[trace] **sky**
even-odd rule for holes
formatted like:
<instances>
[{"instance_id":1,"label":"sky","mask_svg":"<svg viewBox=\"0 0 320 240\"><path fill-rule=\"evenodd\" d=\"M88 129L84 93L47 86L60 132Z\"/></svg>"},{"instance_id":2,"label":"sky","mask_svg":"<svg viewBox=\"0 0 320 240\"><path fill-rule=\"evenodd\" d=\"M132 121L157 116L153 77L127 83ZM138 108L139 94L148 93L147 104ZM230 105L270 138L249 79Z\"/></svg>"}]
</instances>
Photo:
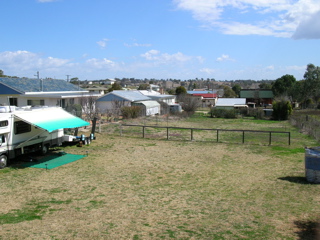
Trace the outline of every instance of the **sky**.
<instances>
[{"instance_id":1,"label":"sky","mask_svg":"<svg viewBox=\"0 0 320 240\"><path fill-rule=\"evenodd\" d=\"M82 80L93 80L121 78L176 79L185 80L197 78L222 80L274 80L286 74L294 75L298 81L302 79L308 64L320 65L320 0L108 0L1 0L0 5L0 68L5 75L23 77L35 78L38 71L40 78L72 79L76 77Z\"/></svg>"}]
</instances>

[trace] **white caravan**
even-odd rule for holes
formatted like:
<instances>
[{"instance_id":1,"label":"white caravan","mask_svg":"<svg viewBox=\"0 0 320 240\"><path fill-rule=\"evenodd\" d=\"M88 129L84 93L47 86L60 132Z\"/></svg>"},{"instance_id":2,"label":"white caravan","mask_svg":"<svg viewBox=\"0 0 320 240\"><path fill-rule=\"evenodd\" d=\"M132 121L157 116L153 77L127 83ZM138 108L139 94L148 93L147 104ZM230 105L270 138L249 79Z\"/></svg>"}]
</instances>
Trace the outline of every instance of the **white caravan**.
<instances>
[{"instance_id":1,"label":"white caravan","mask_svg":"<svg viewBox=\"0 0 320 240\"><path fill-rule=\"evenodd\" d=\"M42 154L47 154L49 147L59 146L64 142L66 138L64 135L64 128L76 128L89 125L89 123L67 112L59 107L35 107L37 108L26 107L18 108L14 106L0 106L0 169L6 167L9 160L21 155L39 151Z\"/></svg>"}]
</instances>

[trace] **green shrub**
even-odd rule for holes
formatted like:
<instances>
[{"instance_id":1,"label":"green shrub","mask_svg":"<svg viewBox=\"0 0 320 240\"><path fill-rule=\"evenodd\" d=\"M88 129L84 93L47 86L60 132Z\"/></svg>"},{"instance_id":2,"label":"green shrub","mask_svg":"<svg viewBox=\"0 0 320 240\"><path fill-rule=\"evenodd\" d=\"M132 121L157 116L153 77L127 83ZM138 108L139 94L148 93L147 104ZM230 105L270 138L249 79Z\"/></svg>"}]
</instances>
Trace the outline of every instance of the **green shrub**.
<instances>
[{"instance_id":1,"label":"green shrub","mask_svg":"<svg viewBox=\"0 0 320 240\"><path fill-rule=\"evenodd\" d=\"M121 113L123 118L125 119L136 118L140 116L141 116L142 110L143 109L139 106L134 106L128 107L130 106L125 106L121 108Z\"/></svg>"},{"instance_id":2,"label":"green shrub","mask_svg":"<svg viewBox=\"0 0 320 240\"><path fill-rule=\"evenodd\" d=\"M215 118L236 118L236 111L233 109L227 110L229 109L220 109L212 108L209 113L210 115L210 117Z\"/></svg>"},{"instance_id":3,"label":"green shrub","mask_svg":"<svg viewBox=\"0 0 320 240\"><path fill-rule=\"evenodd\" d=\"M273 104L273 114L272 116L274 120L288 120L289 117L292 113L292 107L289 101L284 100L280 100L278 101L274 101Z\"/></svg>"}]
</instances>

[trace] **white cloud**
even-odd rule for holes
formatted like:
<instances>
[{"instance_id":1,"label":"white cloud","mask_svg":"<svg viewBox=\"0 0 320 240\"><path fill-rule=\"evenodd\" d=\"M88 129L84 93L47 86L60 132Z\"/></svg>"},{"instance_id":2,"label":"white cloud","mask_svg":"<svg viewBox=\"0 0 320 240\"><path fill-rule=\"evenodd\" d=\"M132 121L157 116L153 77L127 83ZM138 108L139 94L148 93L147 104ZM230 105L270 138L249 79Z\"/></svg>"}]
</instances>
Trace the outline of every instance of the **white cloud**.
<instances>
[{"instance_id":1,"label":"white cloud","mask_svg":"<svg viewBox=\"0 0 320 240\"><path fill-rule=\"evenodd\" d=\"M124 43L124 46L129 47L150 47L153 45L149 44L146 44L132 43L133 44Z\"/></svg>"},{"instance_id":2,"label":"white cloud","mask_svg":"<svg viewBox=\"0 0 320 240\"><path fill-rule=\"evenodd\" d=\"M295 39L320 39L320 11L318 11L310 16L310 17L302 21L301 21L292 37Z\"/></svg>"},{"instance_id":3,"label":"white cloud","mask_svg":"<svg viewBox=\"0 0 320 240\"><path fill-rule=\"evenodd\" d=\"M193 17L197 20L203 23L207 27L216 28L226 34L241 35L248 35L252 34L279 37L291 37L293 33L297 30L293 38L319 38L319 32L320 18L317 13L320 9L319 0L173 0L179 9L191 12ZM256 20L248 21L254 16ZM310 27L311 22L315 27ZM232 9L232 13L228 12Z\"/></svg>"},{"instance_id":4,"label":"white cloud","mask_svg":"<svg viewBox=\"0 0 320 240\"><path fill-rule=\"evenodd\" d=\"M46 68L55 68L63 66L69 63L70 63L71 60L67 59L62 59L50 57L42 58L41 55L33 53L26 51L19 51L13 52L8 51L0 53L0 64L6 66L10 68L20 70L18 69L22 69L29 70L27 69Z\"/></svg>"},{"instance_id":5,"label":"white cloud","mask_svg":"<svg viewBox=\"0 0 320 240\"><path fill-rule=\"evenodd\" d=\"M267 65L266 70L272 71L276 68L272 65L269 66L268 67Z\"/></svg>"},{"instance_id":6,"label":"white cloud","mask_svg":"<svg viewBox=\"0 0 320 240\"><path fill-rule=\"evenodd\" d=\"M107 44L107 43L109 40L110 39L105 39L107 38L103 39L97 42L97 43L100 47L105 48Z\"/></svg>"},{"instance_id":7,"label":"white cloud","mask_svg":"<svg viewBox=\"0 0 320 240\"><path fill-rule=\"evenodd\" d=\"M101 59L91 58L93 59L89 59L86 61L86 65L89 67L96 69L112 68L116 67L116 63L112 61L105 58Z\"/></svg>"},{"instance_id":8,"label":"white cloud","mask_svg":"<svg viewBox=\"0 0 320 240\"><path fill-rule=\"evenodd\" d=\"M201 71L200 72L211 75L212 74L216 72L216 70L215 69L207 68L203 68L199 70Z\"/></svg>"},{"instance_id":9,"label":"white cloud","mask_svg":"<svg viewBox=\"0 0 320 240\"><path fill-rule=\"evenodd\" d=\"M38 0L38 2L44 3L45 2L54 2L59 0Z\"/></svg>"},{"instance_id":10,"label":"white cloud","mask_svg":"<svg viewBox=\"0 0 320 240\"><path fill-rule=\"evenodd\" d=\"M234 61L234 59L230 58L229 55L223 54L222 55L222 56L217 58L216 60L217 62L230 61Z\"/></svg>"},{"instance_id":11,"label":"white cloud","mask_svg":"<svg viewBox=\"0 0 320 240\"><path fill-rule=\"evenodd\" d=\"M185 62L191 60L193 57L182 54L184 53L179 52L174 54L162 53L160 51L156 50L152 50L140 55L142 57L146 59L146 60L159 62L160 63L181 62Z\"/></svg>"}]
</instances>

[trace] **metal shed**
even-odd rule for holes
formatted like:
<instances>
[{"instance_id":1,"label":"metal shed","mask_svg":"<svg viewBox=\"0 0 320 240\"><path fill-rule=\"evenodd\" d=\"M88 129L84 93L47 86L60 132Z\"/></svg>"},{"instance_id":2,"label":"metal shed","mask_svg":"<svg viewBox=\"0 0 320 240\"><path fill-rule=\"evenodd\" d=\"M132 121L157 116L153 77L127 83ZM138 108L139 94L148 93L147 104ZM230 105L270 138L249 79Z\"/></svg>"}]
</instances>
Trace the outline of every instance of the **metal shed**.
<instances>
[{"instance_id":1,"label":"metal shed","mask_svg":"<svg viewBox=\"0 0 320 240\"><path fill-rule=\"evenodd\" d=\"M154 101L142 101L138 102L134 102L133 101L132 106L138 106L142 107L142 115L146 116L157 115L155 114L160 114L160 104L158 102Z\"/></svg>"}]
</instances>

